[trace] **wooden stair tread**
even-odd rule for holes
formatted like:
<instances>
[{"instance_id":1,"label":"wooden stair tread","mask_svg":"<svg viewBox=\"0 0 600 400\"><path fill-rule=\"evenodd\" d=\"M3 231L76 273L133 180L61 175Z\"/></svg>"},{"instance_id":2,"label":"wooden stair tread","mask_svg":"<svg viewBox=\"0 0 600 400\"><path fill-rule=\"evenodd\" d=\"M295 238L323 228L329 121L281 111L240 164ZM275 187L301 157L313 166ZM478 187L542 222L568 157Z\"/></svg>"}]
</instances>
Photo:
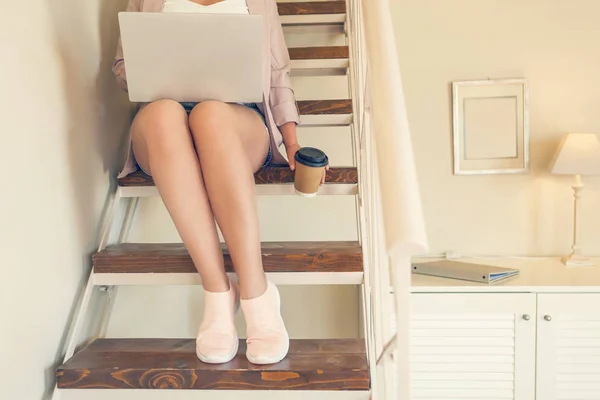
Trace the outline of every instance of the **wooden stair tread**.
<instances>
[{"instance_id":1,"label":"wooden stair tread","mask_svg":"<svg viewBox=\"0 0 600 400\"><path fill-rule=\"evenodd\" d=\"M288 357L278 364L262 366L249 363L245 357L246 343L241 339L237 356L230 363L213 365L201 363L195 355L195 339L97 339L57 369L57 386L62 389L102 388L107 389L199 389L222 390L370 390L370 381L364 343L361 339L291 340Z\"/></svg>"},{"instance_id":2,"label":"wooden stair tread","mask_svg":"<svg viewBox=\"0 0 600 400\"><path fill-rule=\"evenodd\" d=\"M324 115L339 114L352 114L352 100L348 99L340 99L336 100L320 100L298 101L297 103L300 115Z\"/></svg>"},{"instance_id":3,"label":"wooden stair tread","mask_svg":"<svg viewBox=\"0 0 600 400\"><path fill-rule=\"evenodd\" d=\"M264 242L262 246L263 263L266 273L279 272L362 272L362 251L359 242ZM184 245L179 243L168 244L160 243L124 243L107 247L93 256L94 273L195 273L196 269ZM229 273L233 271L232 259L224 247L224 257L226 269Z\"/></svg>"},{"instance_id":4,"label":"wooden stair tread","mask_svg":"<svg viewBox=\"0 0 600 400\"><path fill-rule=\"evenodd\" d=\"M294 182L294 172L287 167L279 166L266 167L258 171L255 175L255 184L285 184ZM358 178L357 169L353 167L332 167L327 173L326 184L358 184ZM119 179L119 186L127 187L154 186L153 178L141 171L137 171Z\"/></svg>"},{"instance_id":5,"label":"wooden stair tread","mask_svg":"<svg viewBox=\"0 0 600 400\"><path fill-rule=\"evenodd\" d=\"M312 47L290 48L288 49L291 60L299 60L322 59L345 59L349 58L349 50L348 46L324 46L322 47Z\"/></svg>"},{"instance_id":6,"label":"wooden stair tread","mask_svg":"<svg viewBox=\"0 0 600 400\"><path fill-rule=\"evenodd\" d=\"M328 14L346 14L346 6L345 1L319 1L317 2L292 2L278 3L278 11L280 16L303 15Z\"/></svg>"}]
</instances>

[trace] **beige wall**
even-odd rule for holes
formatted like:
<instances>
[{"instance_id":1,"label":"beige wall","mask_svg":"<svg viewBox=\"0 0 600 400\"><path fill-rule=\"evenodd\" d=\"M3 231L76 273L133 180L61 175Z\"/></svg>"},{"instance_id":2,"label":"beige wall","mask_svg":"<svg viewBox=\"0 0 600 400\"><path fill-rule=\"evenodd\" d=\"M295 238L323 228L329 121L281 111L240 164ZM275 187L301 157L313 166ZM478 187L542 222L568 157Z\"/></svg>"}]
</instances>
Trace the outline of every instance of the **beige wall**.
<instances>
[{"instance_id":1,"label":"beige wall","mask_svg":"<svg viewBox=\"0 0 600 400\"><path fill-rule=\"evenodd\" d=\"M113 16L119 1L96 0L80 2L32 0L5 2L0 17L0 158L2 181L0 204L0 248L3 285L0 291L1 323L0 336L0 399L39 399L53 386L53 371L58 360L69 315L89 265L90 255L96 243L98 224L109 188L109 177L115 173L121 136L129 118L127 105L116 91L110 71L116 28Z\"/></svg>"},{"instance_id":2,"label":"beige wall","mask_svg":"<svg viewBox=\"0 0 600 400\"><path fill-rule=\"evenodd\" d=\"M600 2L593 0L507 0L403 0L391 2L400 60L429 237L431 253L440 253L450 249L466 254L484 254L552 255L568 253L572 235L572 194L570 177L555 177L547 172L548 165L562 134L569 132L600 132L600 53L597 49L600 30L596 17L600 14ZM457 177L452 175L451 118L450 84L453 80L524 77L529 80L531 96L531 171L528 175L509 176ZM600 178L588 178L584 196L583 248L590 254L600 255Z\"/></svg>"}]
</instances>

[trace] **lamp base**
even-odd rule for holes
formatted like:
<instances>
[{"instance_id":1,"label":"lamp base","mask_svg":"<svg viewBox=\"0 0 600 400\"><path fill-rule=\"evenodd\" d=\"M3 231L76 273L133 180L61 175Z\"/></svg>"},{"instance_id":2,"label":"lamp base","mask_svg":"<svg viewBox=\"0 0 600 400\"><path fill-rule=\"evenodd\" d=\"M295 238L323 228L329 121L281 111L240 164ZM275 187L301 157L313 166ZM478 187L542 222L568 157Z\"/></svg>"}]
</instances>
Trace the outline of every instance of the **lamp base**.
<instances>
[{"instance_id":1,"label":"lamp base","mask_svg":"<svg viewBox=\"0 0 600 400\"><path fill-rule=\"evenodd\" d=\"M591 266L595 265L594 261L593 261L587 257L586 257L579 255L571 254L571 255L561 258L561 261L567 266L575 267L578 266Z\"/></svg>"}]
</instances>

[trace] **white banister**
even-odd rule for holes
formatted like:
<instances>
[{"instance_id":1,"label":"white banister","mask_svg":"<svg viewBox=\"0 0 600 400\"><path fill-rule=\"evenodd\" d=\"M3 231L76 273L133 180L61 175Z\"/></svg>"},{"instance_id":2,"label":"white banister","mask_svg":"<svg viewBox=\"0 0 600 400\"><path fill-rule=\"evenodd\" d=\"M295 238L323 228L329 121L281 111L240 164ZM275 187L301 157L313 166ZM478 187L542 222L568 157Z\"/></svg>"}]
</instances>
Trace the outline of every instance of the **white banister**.
<instances>
[{"instance_id":1,"label":"white banister","mask_svg":"<svg viewBox=\"0 0 600 400\"><path fill-rule=\"evenodd\" d=\"M388 0L363 0L364 28L370 73L373 132L375 138L381 190L387 249L392 254L398 251L402 254L418 253L426 250L427 243L415 166L397 54Z\"/></svg>"},{"instance_id":2,"label":"white banister","mask_svg":"<svg viewBox=\"0 0 600 400\"><path fill-rule=\"evenodd\" d=\"M378 352L383 353L385 344L381 340L390 341L388 332L377 332L378 329L389 330L388 325L380 318L390 318L388 302L382 293L387 294L391 271L394 292L396 320L395 355L397 369L396 382L396 399L410 400L410 264L411 256L426 251L427 242L408 122L394 34L388 0L363 0L352 9L355 30L359 25L359 50L366 54L369 74L361 64L358 70L365 76L355 80L365 86L354 89L369 93L360 98L366 103L356 108L364 113L360 118L361 125L369 125L361 129L361 149L367 153L363 161L367 163L376 162L376 166L367 164L362 170L369 172L368 176L362 176L362 181L368 180L367 193L360 191L367 201L365 209L370 225L371 244L366 250L371 253L370 273L373 296L373 322ZM381 362L386 373L377 375L380 380L389 375L389 356L381 353ZM388 398L390 381L386 381L387 390L378 392L380 398ZM378 237L382 230L385 246ZM372 136L373 142L369 144L371 137L364 138L363 134ZM384 257L379 254L383 246Z\"/></svg>"}]
</instances>

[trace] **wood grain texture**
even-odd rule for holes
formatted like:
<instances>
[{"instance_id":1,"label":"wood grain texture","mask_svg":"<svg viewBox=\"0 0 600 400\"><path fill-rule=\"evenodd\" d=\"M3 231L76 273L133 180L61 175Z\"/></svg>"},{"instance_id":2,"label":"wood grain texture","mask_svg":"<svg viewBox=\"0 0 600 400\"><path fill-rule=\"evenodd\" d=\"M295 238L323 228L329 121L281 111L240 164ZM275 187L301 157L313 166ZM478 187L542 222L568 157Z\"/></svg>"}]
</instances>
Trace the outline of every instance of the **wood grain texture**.
<instances>
[{"instance_id":1,"label":"wood grain texture","mask_svg":"<svg viewBox=\"0 0 600 400\"><path fill-rule=\"evenodd\" d=\"M346 8L345 1L319 1L317 2L304 2L282 3L278 3L278 11L280 16L299 15L329 14L346 14Z\"/></svg>"},{"instance_id":2,"label":"wood grain texture","mask_svg":"<svg viewBox=\"0 0 600 400\"><path fill-rule=\"evenodd\" d=\"M294 182L294 172L287 167L277 166L262 168L255 175L255 184L281 184ZM358 176L357 169L353 167L332 167L327 173L326 184L358 184ZM119 180L119 186L130 187L154 186L154 182L151 176L149 176L141 171L137 171Z\"/></svg>"},{"instance_id":3,"label":"wood grain texture","mask_svg":"<svg viewBox=\"0 0 600 400\"><path fill-rule=\"evenodd\" d=\"M255 175L255 180L256 184L271 184L294 183L294 172L290 170L287 166L274 166L261 169ZM353 167L332 167L327 173L326 180L326 184L358 184L358 176L357 169Z\"/></svg>"},{"instance_id":4,"label":"wood grain texture","mask_svg":"<svg viewBox=\"0 0 600 400\"><path fill-rule=\"evenodd\" d=\"M328 46L326 47L311 47L293 48L289 48L289 55L292 60L324 59L345 59L349 58L349 50L348 46Z\"/></svg>"},{"instance_id":5,"label":"wood grain texture","mask_svg":"<svg viewBox=\"0 0 600 400\"><path fill-rule=\"evenodd\" d=\"M299 101L297 102L299 111L301 115L320 115L343 114L352 114L352 100L346 99L341 99L339 100L321 100Z\"/></svg>"},{"instance_id":6,"label":"wood grain texture","mask_svg":"<svg viewBox=\"0 0 600 400\"><path fill-rule=\"evenodd\" d=\"M363 339L291 340L288 357L278 364L262 366L249 363L245 357L246 343L241 339L237 356L230 363L214 365L201 363L195 353L195 341L191 339L98 339L79 352L57 370L57 384L60 389L98 389L195 389L228 390L370 390L370 380Z\"/></svg>"},{"instance_id":7,"label":"wood grain texture","mask_svg":"<svg viewBox=\"0 0 600 400\"><path fill-rule=\"evenodd\" d=\"M362 251L358 242L271 242L262 244L262 255L265 272L359 272L363 270L362 257ZM192 273L196 272L193 262L183 244L125 243L111 246L93 255L94 272L99 273ZM227 250L223 247L225 265L228 272L233 272L233 263Z\"/></svg>"}]
</instances>

